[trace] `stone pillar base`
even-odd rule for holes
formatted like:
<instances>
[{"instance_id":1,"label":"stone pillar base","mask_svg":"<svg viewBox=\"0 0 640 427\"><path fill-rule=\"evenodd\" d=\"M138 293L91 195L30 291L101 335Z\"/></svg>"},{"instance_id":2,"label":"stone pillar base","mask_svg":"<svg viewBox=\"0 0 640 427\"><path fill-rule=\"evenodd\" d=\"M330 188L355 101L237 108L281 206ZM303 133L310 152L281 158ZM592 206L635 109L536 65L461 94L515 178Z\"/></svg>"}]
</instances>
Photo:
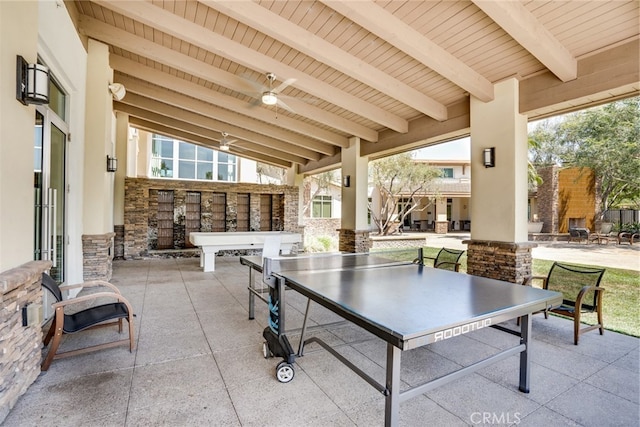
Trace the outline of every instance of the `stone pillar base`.
<instances>
[{"instance_id":1,"label":"stone pillar base","mask_svg":"<svg viewBox=\"0 0 640 427\"><path fill-rule=\"evenodd\" d=\"M338 229L339 235L339 251L350 253L354 253L369 252L371 245L369 237L370 232L367 230L360 230Z\"/></svg>"},{"instance_id":2,"label":"stone pillar base","mask_svg":"<svg viewBox=\"0 0 640 427\"><path fill-rule=\"evenodd\" d=\"M99 280L109 281L112 276L112 263L114 255L113 245L115 232L96 235L82 235L83 257L83 277L84 281Z\"/></svg>"},{"instance_id":3,"label":"stone pillar base","mask_svg":"<svg viewBox=\"0 0 640 427\"><path fill-rule=\"evenodd\" d=\"M532 274L532 248L537 247L537 244L530 242L517 243L480 240L467 240L462 242L468 245L467 262L467 273L473 275L485 277L521 284Z\"/></svg>"},{"instance_id":4,"label":"stone pillar base","mask_svg":"<svg viewBox=\"0 0 640 427\"><path fill-rule=\"evenodd\" d=\"M34 324L23 326L22 307L29 305L36 307L43 304L43 293L41 285L41 277L43 272L50 270L51 266L51 261L32 261L20 266L0 273L0 352L1 356L0 383L0 425L19 399L40 374L42 339L42 328L39 320Z\"/></svg>"},{"instance_id":5,"label":"stone pillar base","mask_svg":"<svg viewBox=\"0 0 640 427\"><path fill-rule=\"evenodd\" d=\"M435 233L438 234L447 234L448 230L448 226L449 222L447 221L436 221L435 224Z\"/></svg>"}]
</instances>

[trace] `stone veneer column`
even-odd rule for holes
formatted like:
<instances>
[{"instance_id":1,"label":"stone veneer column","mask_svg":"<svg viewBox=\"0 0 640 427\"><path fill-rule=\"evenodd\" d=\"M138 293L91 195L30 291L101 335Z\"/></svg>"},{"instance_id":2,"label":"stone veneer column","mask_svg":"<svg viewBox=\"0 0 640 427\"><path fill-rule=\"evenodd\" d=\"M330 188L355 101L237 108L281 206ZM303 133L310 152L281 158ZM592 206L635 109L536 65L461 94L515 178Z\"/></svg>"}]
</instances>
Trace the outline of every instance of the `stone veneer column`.
<instances>
[{"instance_id":1,"label":"stone veneer column","mask_svg":"<svg viewBox=\"0 0 640 427\"><path fill-rule=\"evenodd\" d=\"M114 241L114 259L124 259L124 241L125 243L124 230L125 229L124 225L114 225L114 234L115 232Z\"/></svg>"},{"instance_id":2,"label":"stone veneer column","mask_svg":"<svg viewBox=\"0 0 640 427\"><path fill-rule=\"evenodd\" d=\"M42 329L39 321L33 326L23 326L22 319L22 307L31 304L42 304L41 274L51 268L51 261L32 261L17 267L0 273L0 404L0 425L6 417L19 398L37 378L40 373L42 338Z\"/></svg>"},{"instance_id":3,"label":"stone veneer column","mask_svg":"<svg viewBox=\"0 0 640 427\"><path fill-rule=\"evenodd\" d=\"M467 240L462 242L468 245L467 270L467 274L506 281L518 284L522 284L526 278L532 275L532 249L538 245L531 242L516 243L481 240Z\"/></svg>"},{"instance_id":4,"label":"stone veneer column","mask_svg":"<svg viewBox=\"0 0 640 427\"><path fill-rule=\"evenodd\" d=\"M338 229L339 235L339 252L356 253L369 252L371 245L369 237L369 230L360 230Z\"/></svg>"},{"instance_id":5,"label":"stone veneer column","mask_svg":"<svg viewBox=\"0 0 640 427\"><path fill-rule=\"evenodd\" d=\"M82 235L83 253L83 278L85 281L94 280L100 280L109 281L112 276L113 246L115 233L109 233L97 235Z\"/></svg>"},{"instance_id":6,"label":"stone veneer column","mask_svg":"<svg viewBox=\"0 0 640 427\"><path fill-rule=\"evenodd\" d=\"M558 223L558 201L559 197L558 184L558 166L542 167L537 169L537 173L541 178L543 182L538 186L537 193L537 200L538 220L543 222L542 232L557 234L559 230Z\"/></svg>"},{"instance_id":7,"label":"stone veneer column","mask_svg":"<svg viewBox=\"0 0 640 427\"><path fill-rule=\"evenodd\" d=\"M447 234L449 222L447 221L436 221L435 224L435 233L438 234Z\"/></svg>"}]
</instances>

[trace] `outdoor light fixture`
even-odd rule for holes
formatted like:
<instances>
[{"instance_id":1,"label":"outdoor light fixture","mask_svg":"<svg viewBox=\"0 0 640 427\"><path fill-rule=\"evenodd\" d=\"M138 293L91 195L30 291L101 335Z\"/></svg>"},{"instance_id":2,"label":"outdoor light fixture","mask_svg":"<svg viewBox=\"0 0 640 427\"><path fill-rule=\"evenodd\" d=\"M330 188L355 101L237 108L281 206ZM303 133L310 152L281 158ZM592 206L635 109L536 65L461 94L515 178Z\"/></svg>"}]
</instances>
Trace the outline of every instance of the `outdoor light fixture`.
<instances>
[{"instance_id":1,"label":"outdoor light fixture","mask_svg":"<svg viewBox=\"0 0 640 427\"><path fill-rule=\"evenodd\" d=\"M48 68L41 64L30 64L21 56L17 55L16 78L16 99L25 105L32 104L49 104L49 80L50 76Z\"/></svg>"},{"instance_id":2,"label":"outdoor light fixture","mask_svg":"<svg viewBox=\"0 0 640 427\"><path fill-rule=\"evenodd\" d=\"M106 162L107 172L116 172L117 170L117 158L107 155L107 158Z\"/></svg>"},{"instance_id":3,"label":"outdoor light fixture","mask_svg":"<svg viewBox=\"0 0 640 427\"><path fill-rule=\"evenodd\" d=\"M117 101L119 101L123 99L126 94L126 91L125 86L119 83L114 83L108 85L109 92L111 93L113 99Z\"/></svg>"},{"instance_id":4,"label":"outdoor light fixture","mask_svg":"<svg viewBox=\"0 0 640 427\"><path fill-rule=\"evenodd\" d=\"M228 144L226 143L222 144L220 144L219 149L222 151L229 151L230 148Z\"/></svg>"},{"instance_id":5,"label":"outdoor light fixture","mask_svg":"<svg viewBox=\"0 0 640 427\"><path fill-rule=\"evenodd\" d=\"M347 175L343 177L343 186L346 187L350 187L350 175Z\"/></svg>"},{"instance_id":6,"label":"outdoor light fixture","mask_svg":"<svg viewBox=\"0 0 640 427\"><path fill-rule=\"evenodd\" d=\"M485 168L494 167L495 167L495 147L491 147L489 148L485 148L483 151L483 161Z\"/></svg>"},{"instance_id":7,"label":"outdoor light fixture","mask_svg":"<svg viewBox=\"0 0 640 427\"><path fill-rule=\"evenodd\" d=\"M261 99L263 104L268 105L275 105L277 102L277 97L275 93L270 91L269 91L262 93L262 97Z\"/></svg>"}]
</instances>

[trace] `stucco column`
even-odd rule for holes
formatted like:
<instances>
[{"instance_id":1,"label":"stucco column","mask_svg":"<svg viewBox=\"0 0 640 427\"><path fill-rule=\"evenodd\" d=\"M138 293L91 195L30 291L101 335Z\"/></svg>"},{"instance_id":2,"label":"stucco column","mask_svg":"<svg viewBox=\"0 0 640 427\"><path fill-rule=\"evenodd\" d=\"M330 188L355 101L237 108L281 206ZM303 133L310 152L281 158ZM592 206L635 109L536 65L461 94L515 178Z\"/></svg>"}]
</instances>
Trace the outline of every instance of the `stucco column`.
<instances>
[{"instance_id":1,"label":"stucco column","mask_svg":"<svg viewBox=\"0 0 640 427\"><path fill-rule=\"evenodd\" d=\"M495 99L490 102L482 102L472 96L470 103L471 109L471 163L473 170L473 178L471 182L471 192L473 199L471 210L472 227L470 240L466 242L468 246L468 273L481 276L522 283L525 277L531 274L531 249L536 246L527 242L527 199L528 195L527 178L527 154L528 146L526 117L519 113L519 83L517 79L512 78L494 85ZM495 146L495 167L485 167L483 161L483 149Z\"/></svg>"},{"instance_id":2,"label":"stucco column","mask_svg":"<svg viewBox=\"0 0 640 427\"><path fill-rule=\"evenodd\" d=\"M440 234L446 234L448 231L447 208L447 199L443 197L437 197L434 205L435 219L435 233Z\"/></svg>"},{"instance_id":3,"label":"stucco column","mask_svg":"<svg viewBox=\"0 0 640 427\"><path fill-rule=\"evenodd\" d=\"M111 277L111 262L113 257L114 217L114 173L106 171L106 156L115 156L115 136L114 117L112 109L112 99L107 86L112 82L113 72L109 65L109 53L108 46L92 39L88 40L85 131L83 214L83 263L85 280L100 279L108 281Z\"/></svg>"},{"instance_id":4,"label":"stucco column","mask_svg":"<svg viewBox=\"0 0 640 427\"><path fill-rule=\"evenodd\" d=\"M342 198L341 227L339 231L339 250L345 252L368 252L370 245L367 218L368 174L368 158L360 156L360 146L361 142L359 138L352 137L348 148L342 148Z\"/></svg>"}]
</instances>

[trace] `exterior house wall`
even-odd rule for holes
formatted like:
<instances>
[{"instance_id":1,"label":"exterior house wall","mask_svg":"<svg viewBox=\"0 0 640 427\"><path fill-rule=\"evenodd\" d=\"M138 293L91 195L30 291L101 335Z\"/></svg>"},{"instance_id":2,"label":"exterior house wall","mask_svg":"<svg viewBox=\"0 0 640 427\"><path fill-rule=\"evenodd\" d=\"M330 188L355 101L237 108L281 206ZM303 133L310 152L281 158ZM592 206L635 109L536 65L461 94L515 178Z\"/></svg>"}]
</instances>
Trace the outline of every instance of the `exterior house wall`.
<instances>
[{"instance_id":1,"label":"exterior house wall","mask_svg":"<svg viewBox=\"0 0 640 427\"><path fill-rule=\"evenodd\" d=\"M595 175L591 170L576 168L560 168L556 166L538 168L538 173L543 181L538 187L535 202L532 202L532 216L537 215L539 221L544 223L542 232L554 234L561 233L567 233L570 225L580 227L584 227L595 230L596 210L597 203L596 194Z\"/></svg>"},{"instance_id":2,"label":"exterior house wall","mask_svg":"<svg viewBox=\"0 0 640 427\"><path fill-rule=\"evenodd\" d=\"M570 221L577 221L578 226L584 226L594 231L595 226L595 176L592 171L584 169L575 168L561 169L558 174L558 229L560 233L568 232ZM583 225L581 221L585 221Z\"/></svg>"}]
</instances>

